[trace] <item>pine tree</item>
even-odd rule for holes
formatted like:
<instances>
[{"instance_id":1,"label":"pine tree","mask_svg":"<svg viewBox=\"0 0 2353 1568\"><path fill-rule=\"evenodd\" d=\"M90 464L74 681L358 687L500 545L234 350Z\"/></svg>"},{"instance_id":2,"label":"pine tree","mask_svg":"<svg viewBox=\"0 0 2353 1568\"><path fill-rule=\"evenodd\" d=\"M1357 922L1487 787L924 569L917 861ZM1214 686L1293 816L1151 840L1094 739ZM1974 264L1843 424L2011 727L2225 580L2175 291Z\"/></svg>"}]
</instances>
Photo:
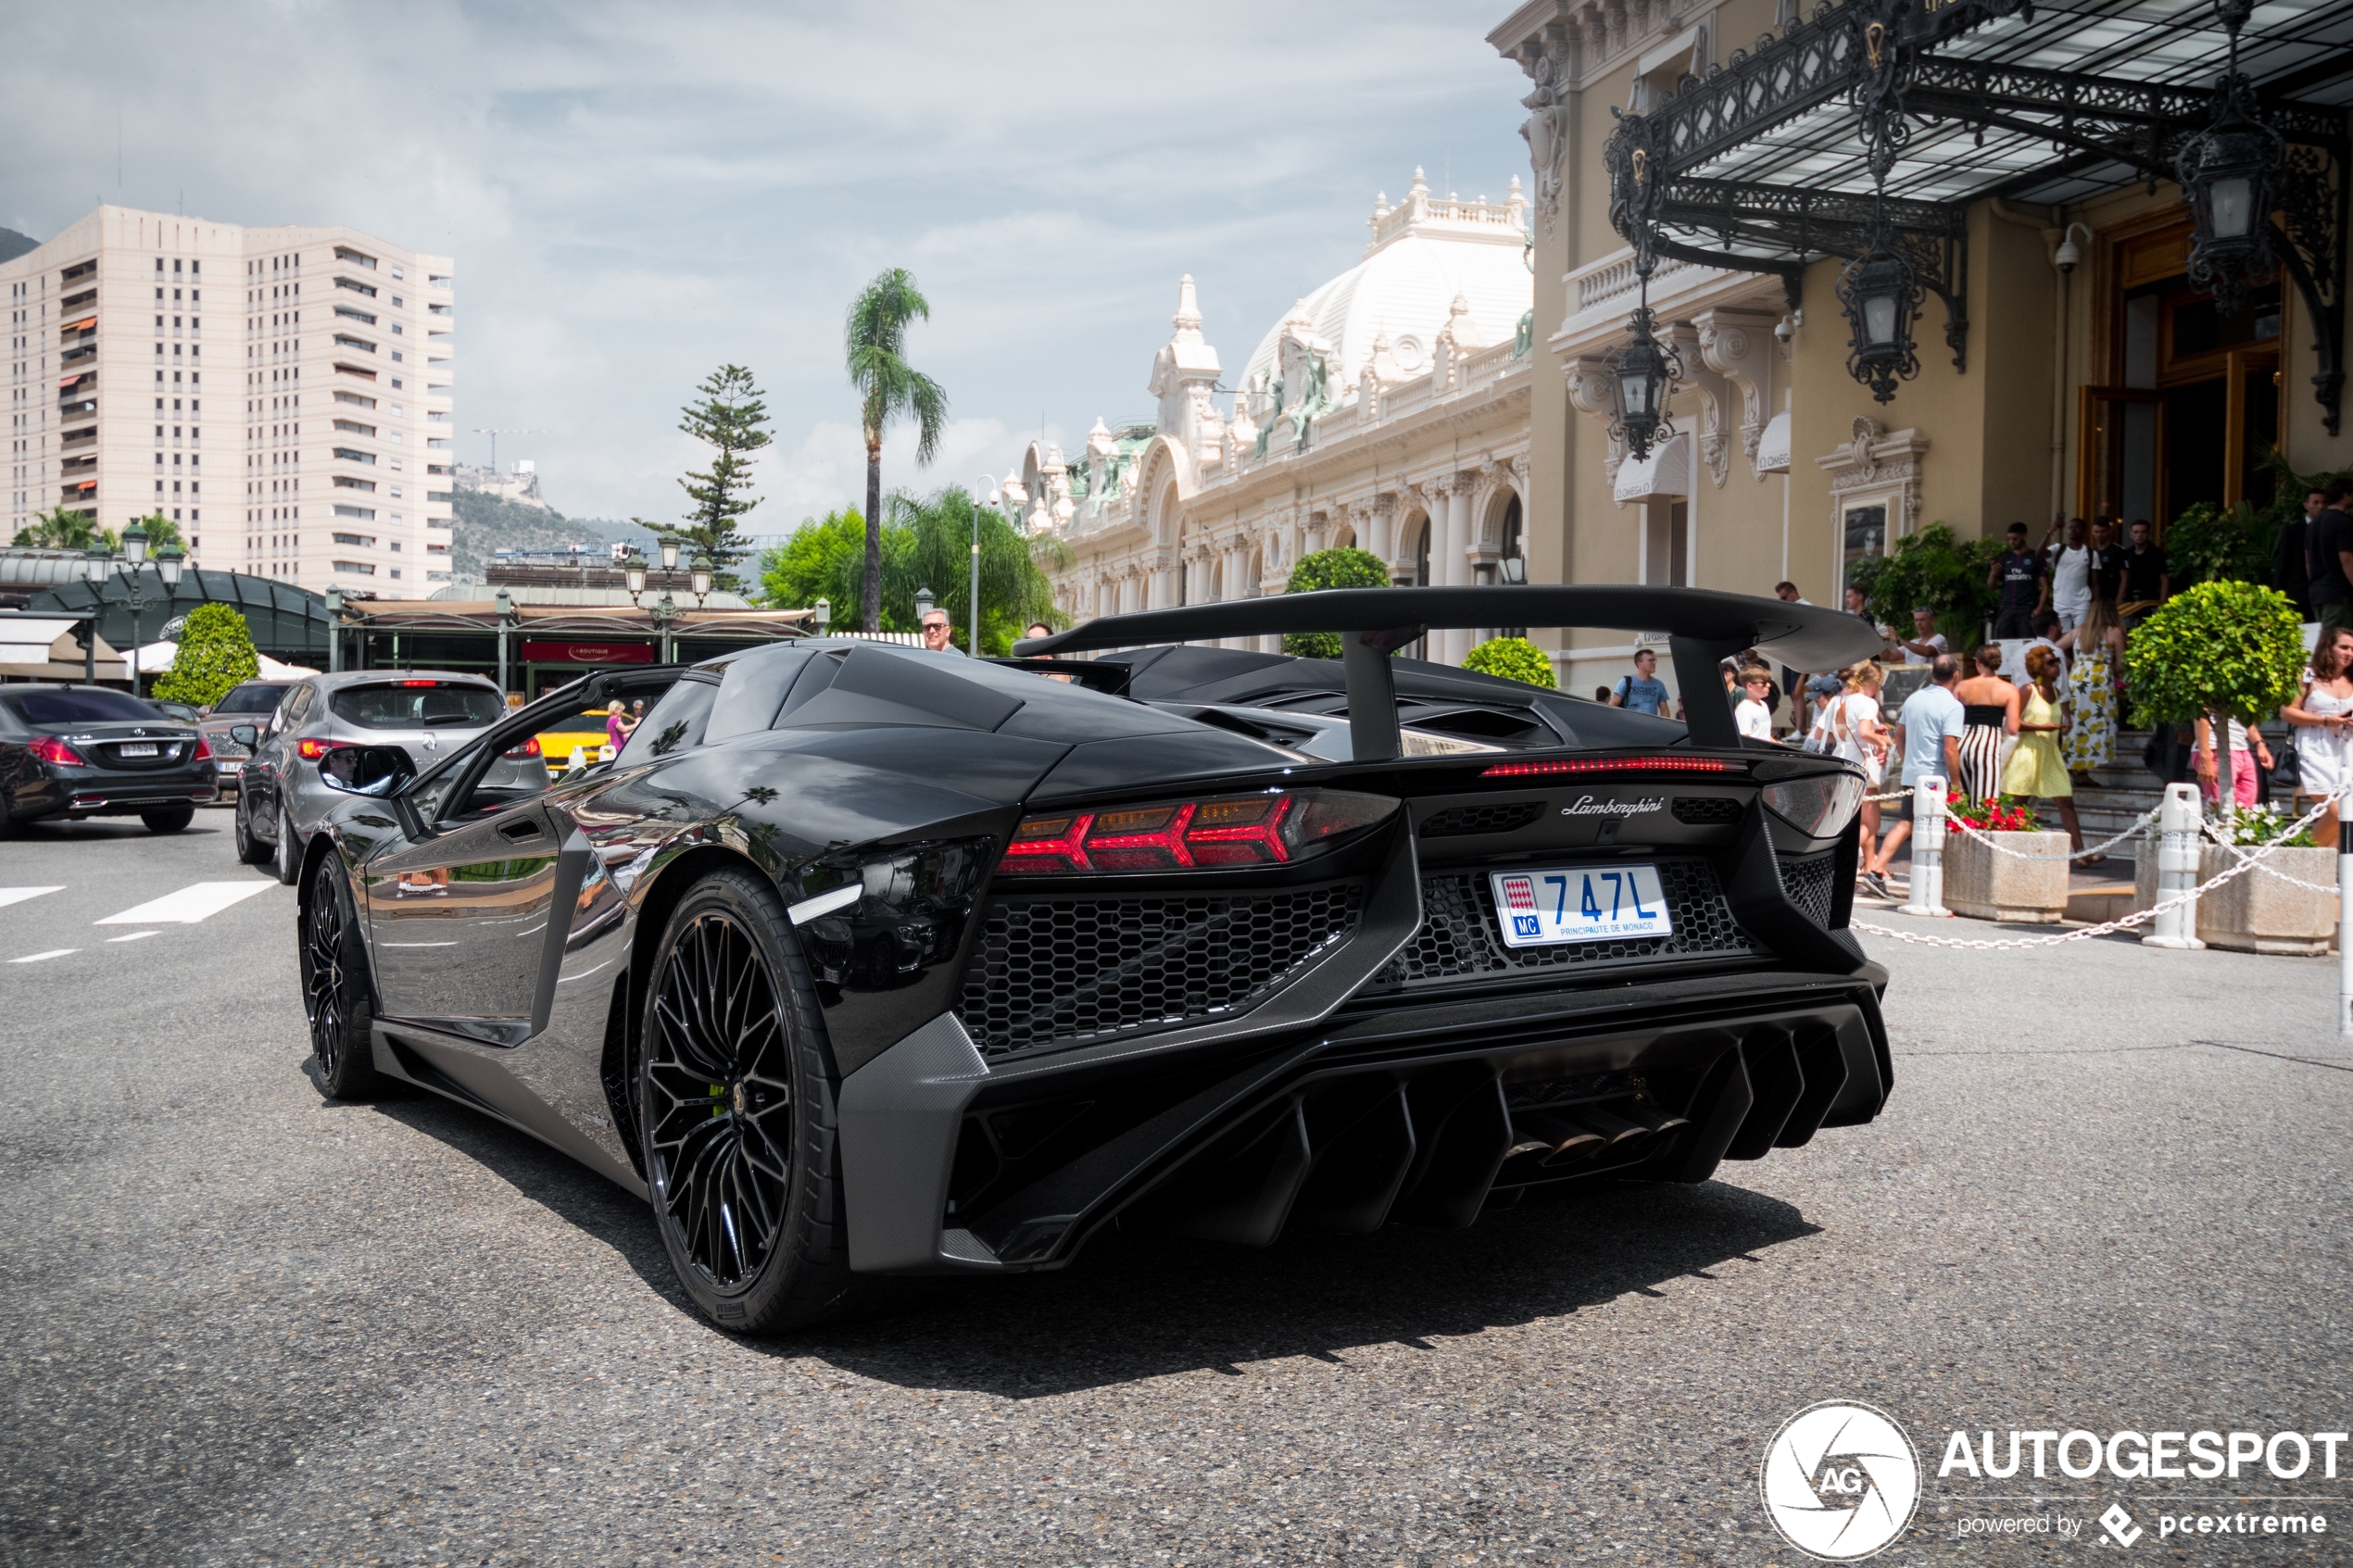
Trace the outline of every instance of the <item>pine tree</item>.
<instances>
[{"instance_id":1,"label":"pine tree","mask_svg":"<svg viewBox=\"0 0 2353 1568\"><path fill-rule=\"evenodd\" d=\"M747 368L724 364L698 387L699 400L682 408L681 431L713 447L717 453L707 470L691 471L679 482L693 504L685 522L675 526L631 519L661 537L678 539L687 558L698 553L707 554L720 571L752 552L752 541L736 530L736 521L761 503L761 497L749 495L751 460L772 442L762 395Z\"/></svg>"}]
</instances>

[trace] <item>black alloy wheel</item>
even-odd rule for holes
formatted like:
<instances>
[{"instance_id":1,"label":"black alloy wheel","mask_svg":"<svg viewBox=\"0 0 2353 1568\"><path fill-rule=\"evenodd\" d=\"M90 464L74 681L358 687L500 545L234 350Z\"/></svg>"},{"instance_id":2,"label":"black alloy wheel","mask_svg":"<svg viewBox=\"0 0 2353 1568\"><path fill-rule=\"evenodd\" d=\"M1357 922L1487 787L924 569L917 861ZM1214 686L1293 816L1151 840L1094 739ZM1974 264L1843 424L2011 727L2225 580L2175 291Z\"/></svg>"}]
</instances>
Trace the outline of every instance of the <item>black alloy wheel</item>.
<instances>
[{"instance_id":1,"label":"black alloy wheel","mask_svg":"<svg viewBox=\"0 0 2353 1568\"><path fill-rule=\"evenodd\" d=\"M188 827L194 819L195 808L192 804L159 809L140 812L141 821L149 832L158 834L177 833Z\"/></svg>"},{"instance_id":2,"label":"black alloy wheel","mask_svg":"<svg viewBox=\"0 0 2353 1568\"><path fill-rule=\"evenodd\" d=\"M638 1082L645 1164L657 1223L682 1282L705 1312L726 1327L757 1334L802 1325L840 1310L849 1288L835 1114L836 1073L797 942L773 885L753 872L729 870L713 873L692 887L673 914L655 960L644 1022Z\"/></svg>"},{"instance_id":3,"label":"black alloy wheel","mask_svg":"<svg viewBox=\"0 0 2353 1568\"><path fill-rule=\"evenodd\" d=\"M251 831L249 798L242 790L233 812L233 839L237 859L242 864L261 865L269 862L272 855L272 847L255 838Z\"/></svg>"},{"instance_id":4,"label":"black alloy wheel","mask_svg":"<svg viewBox=\"0 0 2353 1568\"><path fill-rule=\"evenodd\" d=\"M277 841L273 847L271 863L273 871L282 884L291 885L296 884L300 877L301 846L293 827L290 816L281 809L279 814Z\"/></svg>"},{"instance_id":5,"label":"black alloy wheel","mask_svg":"<svg viewBox=\"0 0 2353 1568\"><path fill-rule=\"evenodd\" d=\"M371 1098L384 1086L373 1064L371 1039L372 1007L354 905L339 862L332 855L320 861L301 914L300 976L313 1051L319 1063L321 1084L331 1098L347 1100Z\"/></svg>"}]
</instances>

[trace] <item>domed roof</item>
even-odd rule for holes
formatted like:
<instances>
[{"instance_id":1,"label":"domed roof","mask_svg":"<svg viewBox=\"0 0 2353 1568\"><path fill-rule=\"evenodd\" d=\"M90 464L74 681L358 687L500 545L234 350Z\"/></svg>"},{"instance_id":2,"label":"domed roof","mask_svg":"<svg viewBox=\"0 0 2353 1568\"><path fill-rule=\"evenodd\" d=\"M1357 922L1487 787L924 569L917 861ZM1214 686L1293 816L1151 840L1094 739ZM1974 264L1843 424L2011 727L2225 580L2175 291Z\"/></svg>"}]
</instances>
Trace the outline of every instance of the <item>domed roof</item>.
<instances>
[{"instance_id":1,"label":"domed roof","mask_svg":"<svg viewBox=\"0 0 2353 1568\"><path fill-rule=\"evenodd\" d=\"M1383 335L1398 370L1411 376L1425 372L1456 296L1464 298L1480 347L1512 337L1532 301L1532 276L1526 260L1526 204L1516 177L1505 204L1431 199L1419 169L1405 201L1392 209L1382 197L1370 221L1375 233L1361 262L1308 295L1284 320L1304 317L1338 358L1328 370L1335 392L1354 381ZM1264 335L1243 368L1243 376L1273 375L1284 322L1278 322Z\"/></svg>"}]
</instances>

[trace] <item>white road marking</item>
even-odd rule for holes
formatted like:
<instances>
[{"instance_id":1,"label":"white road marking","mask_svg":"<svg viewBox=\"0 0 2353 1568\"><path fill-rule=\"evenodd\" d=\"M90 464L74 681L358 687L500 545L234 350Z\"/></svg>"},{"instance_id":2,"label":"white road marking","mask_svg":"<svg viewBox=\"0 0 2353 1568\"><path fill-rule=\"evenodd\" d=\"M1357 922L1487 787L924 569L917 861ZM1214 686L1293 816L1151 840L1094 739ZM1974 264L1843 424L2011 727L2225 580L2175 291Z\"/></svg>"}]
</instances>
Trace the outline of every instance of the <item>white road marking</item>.
<instances>
[{"instance_id":1,"label":"white road marking","mask_svg":"<svg viewBox=\"0 0 2353 1568\"><path fill-rule=\"evenodd\" d=\"M124 943L161 935L156 930L145 930L107 939L111 943Z\"/></svg>"},{"instance_id":2,"label":"white road marking","mask_svg":"<svg viewBox=\"0 0 2353 1568\"><path fill-rule=\"evenodd\" d=\"M9 961L19 964L35 962L72 954L79 950L72 948L49 950L22 957Z\"/></svg>"},{"instance_id":3,"label":"white road marking","mask_svg":"<svg viewBox=\"0 0 2353 1568\"><path fill-rule=\"evenodd\" d=\"M199 883L127 910L101 919L96 924L195 923L202 921L250 897L269 891L278 884L256 880L251 881Z\"/></svg>"},{"instance_id":4,"label":"white road marking","mask_svg":"<svg viewBox=\"0 0 2353 1568\"><path fill-rule=\"evenodd\" d=\"M49 893L62 890L62 885L40 886L0 887L0 909Z\"/></svg>"}]
</instances>

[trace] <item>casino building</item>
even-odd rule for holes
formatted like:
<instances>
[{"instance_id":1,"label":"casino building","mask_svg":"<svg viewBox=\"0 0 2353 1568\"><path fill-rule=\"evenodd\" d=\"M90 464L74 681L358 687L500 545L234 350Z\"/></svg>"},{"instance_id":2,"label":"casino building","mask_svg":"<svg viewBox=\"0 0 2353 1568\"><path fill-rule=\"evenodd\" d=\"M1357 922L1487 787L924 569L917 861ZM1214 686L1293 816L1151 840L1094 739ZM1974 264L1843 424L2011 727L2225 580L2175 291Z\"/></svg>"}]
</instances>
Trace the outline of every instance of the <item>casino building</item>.
<instances>
[{"instance_id":1,"label":"casino building","mask_svg":"<svg viewBox=\"0 0 2353 1568\"><path fill-rule=\"evenodd\" d=\"M1488 36L1516 67L1531 178L1502 206L1439 200L1420 186L1376 218L1365 261L1316 291L1259 343L1226 409L1209 395L1220 371L1188 288L1152 375L1154 425L1094 433L1083 455L1033 446L1023 468L1026 515L1071 548L1057 587L1074 615L1278 591L1297 552L1345 541L1375 550L1398 582L1645 582L1766 593L1781 578L1831 603L1850 566L1937 521L1971 538L2069 514L2168 522L2192 504L2271 500L2273 448L2299 474L2353 468L2343 412L2353 7L2328 0L1844 0L1802 15L1795 0L1529 0ZM1633 649L1620 635L1529 628L1574 690L1617 674ZM1457 299L1383 256L1393 247L1486 248L1491 265ZM1428 651L1459 659L1471 633Z\"/></svg>"}]
</instances>

